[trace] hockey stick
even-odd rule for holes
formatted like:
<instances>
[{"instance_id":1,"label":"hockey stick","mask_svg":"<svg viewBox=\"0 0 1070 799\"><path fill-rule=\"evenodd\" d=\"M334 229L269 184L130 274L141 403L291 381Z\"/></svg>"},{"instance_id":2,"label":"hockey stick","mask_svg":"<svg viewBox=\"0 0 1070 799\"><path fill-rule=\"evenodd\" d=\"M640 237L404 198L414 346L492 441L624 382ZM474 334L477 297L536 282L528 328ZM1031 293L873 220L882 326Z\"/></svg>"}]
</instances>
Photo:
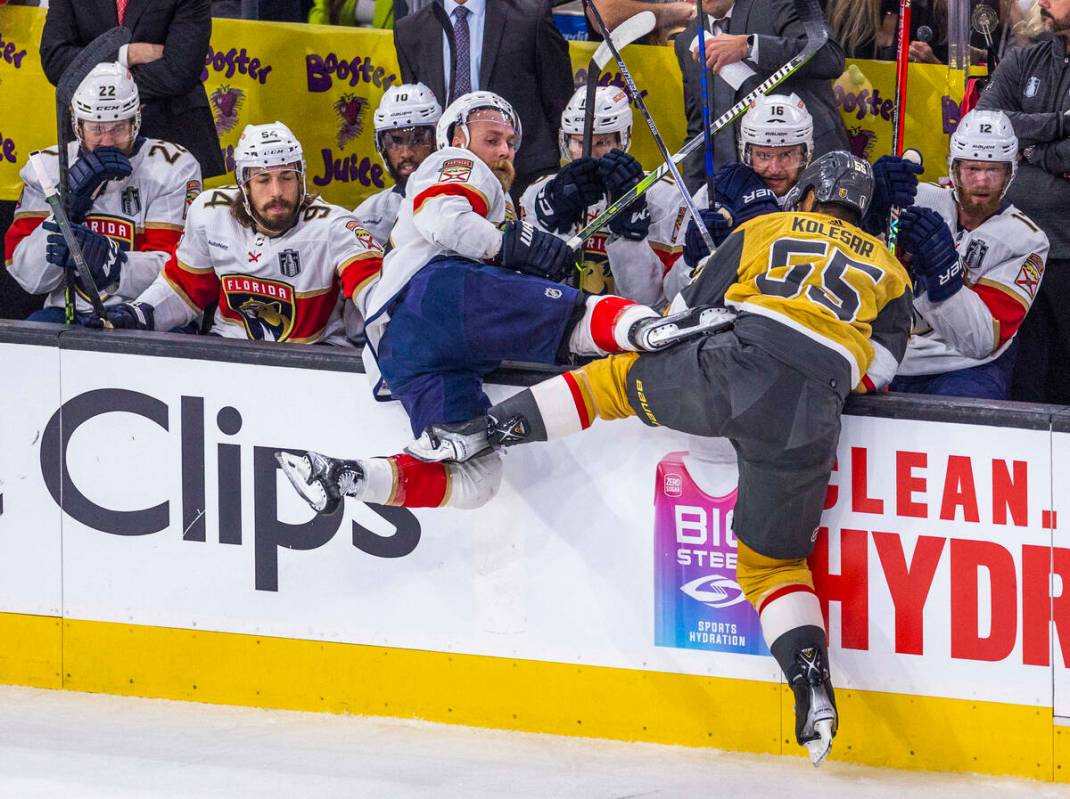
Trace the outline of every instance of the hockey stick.
<instances>
[{"instance_id":1,"label":"hockey stick","mask_svg":"<svg viewBox=\"0 0 1070 799\"><path fill-rule=\"evenodd\" d=\"M589 157L592 149L594 112L598 84L602 71L613 55L608 43L604 40L597 48L588 65L583 138L583 157ZM619 50L652 32L656 25L656 17L652 11L642 11L621 22L611 33L611 39L614 46ZM585 6L592 0L585 0Z\"/></svg>"},{"instance_id":2,"label":"hockey stick","mask_svg":"<svg viewBox=\"0 0 1070 799\"><path fill-rule=\"evenodd\" d=\"M698 230L709 251L713 252L716 247L694 204L693 200L665 143L619 51L616 47L599 11L594 3L589 3L588 6L599 30L610 50L636 106L639 110L650 131L665 164L668 168L687 208L696 224Z\"/></svg>"},{"instance_id":3,"label":"hockey stick","mask_svg":"<svg viewBox=\"0 0 1070 799\"><path fill-rule=\"evenodd\" d=\"M68 147L72 130L70 116L70 107L77 88L97 64L116 58L120 48L131 41L131 31L122 27L115 27L95 38L78 53L61 75L56 85L56 109L59 168L58 192L65 209L67 200L69 164ZM68 273L65 290L65 320L67 324L74 324L74 288L73 277Z\"/></svg>"},{"instance_id":4,"label":"hockey stick","mask_svg":"<svg viewBox=\"0 0 1070 799\"><path fill-rule=\"evenodd\" d=\"M52 182L43 165L41 151L35 151L30 154L29 159L48 204L52 209L54 218L67 245L76 266L78 277L86 294L92 305L94 313L98 316L106 328L111 326L107 321L106 312L98 290L79 243L74 234L58 189Z\"/></svg>"},{"instance_id":5,"label":"hockey stick","mask_svg":"<svg viewBox=\"0 0 1070 799\"><path fill-rule=\"evenodd\" d=\"M774 72L753 90L713 122L709 128L711 134L717 133L747 111L754 100L766 94L804 66L828 40L828 32L817 0L794 0L806 33L806 44L802 50ZM597 233L606 223L647 191L669 171L667 164L662 164L648 174L628 192L612 203L580 232L567 241L567 245L574 250L578 249L586 239ZM675 165L679 163L703 144L703 135L696 135L670 158Z\"/></svg>"},{"instance_id":6,"label":"hockey stick","mask_svg":"<svg viewBox=\"0 0 1070 799\"><path fill-rule=\"evenodd\" d=\"M711 112L710 99L708 83L708 71L705 61L705 13L702 6L702 0L695 0L698 35L698 60L697 65L699 70L703 105L702 109L706 184L708 195L707 205L712 208L715 197L713 144L710 132Z\"/></svg>"},{"instance_id":7,"label":"hockey stick","mask_svg":"<svg viewBox=\"0 0 1070 799\"><path fill-rule=\"evenodd\" d=\"M893 149L892 154L898 156L903 155L906 116L905 111L908 74L912 0L900 0L897 33L898 38L897 47L896 78L892 124L893 140ZM895 255L899 224L899 209L894 207L890 211L887 236L887 245L890 252Z\"/></svg>"}]
</instances>

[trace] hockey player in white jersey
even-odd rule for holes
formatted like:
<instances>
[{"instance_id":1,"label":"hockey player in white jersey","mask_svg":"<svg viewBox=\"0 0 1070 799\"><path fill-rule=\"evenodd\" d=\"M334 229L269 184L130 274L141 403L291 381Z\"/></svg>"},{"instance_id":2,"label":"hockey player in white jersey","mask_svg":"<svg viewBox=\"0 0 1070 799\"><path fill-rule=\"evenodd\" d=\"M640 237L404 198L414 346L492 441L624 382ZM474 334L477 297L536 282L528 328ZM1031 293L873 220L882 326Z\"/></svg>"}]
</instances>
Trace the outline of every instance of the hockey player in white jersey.
<instances>
[{"instance_id":1,"label":"hockey player in white jersey","mask_svg":"<svg viewBox=\"0 0 1070 799\"><path fill-rule=\"evenodd\" d=\"M203 192L192 205L183 239L157 280L134 301L108 310L108 318L116 328L168 330L200 316L214 300L217 304L210 334L231 338L301 343L325 342L340 327L338 295L360 304L382 267L382 248L351 213L307 193L305 164L300 143L282 122L246 126L234 152L237 186Z\"/></svg>"},{"instance_id":2,"label":"hockey player in white jersey","mask_svg":"<svg viewBox=\"0 0 1070 799\"><path fill-rule=\"evenodd\" d=\"M393 236L394 247L384 260L382 277L369 294L364 312L369 350L386 386L407 411L413 433L418 435L431 425L463 421L482 414L491 404L483 390L483 377L506 360L555 364L572 353L588 355L659 348L714 322L696 311L677 318L662 317L650 308L614 295L594 296L558 282L575 268L574 255L559 237L513 219L507 195L514 174L513 161L522 137L519 119L510 105L496 94L480 91L461 96L445 110L437 128L438 149L410 177ZM365 502L411 507L476 507L491 499L500 484L501 460L495 451L462 463L426 463L407 454L352 460L278 452L276 458L300 495L318 512L332 512L347 494Z\"/></svg>"},{"instance_id":3,"label":"hockey player in white jersey","mask_svg":"<svg viewBox=\"0 0 1070 799\"><path fill-rule=\"evenodd\" d=\"M128 70L119 63L103 63L96 66L77 88L71 105L75 140L69 146L68 216L106 307L135 297L153 282L177 245L189 205L201 190L201 169L192 155L179 145L140 136L140 101L137 86ZM65 272L75 268L66 243L54 221L32 167L28 162L19 174L24 184L5 242L7 270L29 294L47 293L43 308L28 317L35 321L65 322ZM53 183L58 182L58 149L44 150L43 164ZM91 306L79 284L74 307L77 321L88 319Z\"/></svg>"},{"instance_id":4,"label":"hockey player in white jersey","mask_svg":"<svg viewBox=\"0 0 1070 799\"><path fill-rule=\"evenodd\" d=\"M392 86L386 91L374 115L375 146L395 184L365 199L353 212L382 246L386 247L393 229L409 177L435 148L435 129L443 110L431 90L421 83Z\"/></svg>"},{"instance_id":5,"label":"hockey player in white jersey","mask_svg":"<svg viewBox=\"0 0 1070 799\"><path fill-rule=\"evenodd\" d=\"M1042 279L1049 248L1048 238L1031 219L1003 199L1017 170L1018 142L1009 119L1001 110L974 110L963 117L951 139L948 167L951 187L921 184L915 206L904 210L900 217L899 252L908 255L915 280L915 324L907 351L891 390L940 395L1008 399L1014 359L1014 338L1034 299Z\"/></svg>"},{"instance_id":6,"label":"hockey player in white jersey","mask_svg":"<svg viewBox=\"0 0 1070 799\"><path fill-rule=\"evenodd\" d=\"M607 202L630 190L644 175L641 165L628 152L632 134L633 115L627 94L619 87L607 86L596 89L591 154L583 158L583 135L586 105L586 87L578 88L562 114L559 141L564 167L555 175L545 177L528 186L520 201L522 219L567 240L605 209ZM584 243L580 288L595 294L614 293L658 308L666 304L662 286L665 275L682 250L681 231L686 209L671 178L653 185L648 192Z\"/></svg>"},{"instance_id":7,"label":"hockey player in white jersey","mask_svg":"<svg viewBox=\"0 0 1070 799\"><path fill-rule=\"evenodd\" d=\"M721 244L735 227L754 216L780 210L803 171L815 155L813 139L813 120L801 98L793 94L768 94L754 101L740 123L739 162L723 166L715 176L716 203L710 208L707 185L703 185L694 196L695 204L715 244ZM875 188L872 202L862 226L875 236L887 229L887 218L892 206L905 207L912 203L917 189L917 175L922 172L919 165L895 156L883 156L873 165ZM683 257L667 281L666 292L671 299L686 285L690 272L709 252L696 226L688 215L685 229Z\"/></svg>"}]
</instances>

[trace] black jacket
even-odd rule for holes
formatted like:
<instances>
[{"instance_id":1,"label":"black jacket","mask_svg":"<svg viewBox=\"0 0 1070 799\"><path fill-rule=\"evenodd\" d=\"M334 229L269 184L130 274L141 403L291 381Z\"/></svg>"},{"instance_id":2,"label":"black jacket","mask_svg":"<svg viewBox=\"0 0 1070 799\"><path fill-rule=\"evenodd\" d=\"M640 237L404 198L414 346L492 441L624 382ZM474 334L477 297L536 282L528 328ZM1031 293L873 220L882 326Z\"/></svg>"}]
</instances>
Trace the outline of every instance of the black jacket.
<instances>
[{"instance_id":1,"label":"black jacket","mask_svg":"<svg viewBox=\"0 0 1070 799\"><path fill-rule=\"evenodd\" d=\"M143 104L142 131L144 135L180 144L190 150L199 162L205 178L222 174L225 168L207 96L200 78L211 33L210 0L129 0L123 24L132 31L132 42L163 44L164 57L152 63L134 66L131 70ZM55 85L80 50L97 36L118 24L115 0L51 0L40 44L41 61L48 79Z\"/></svg>"},{"instance_id":2,"label":"black jacket","mask_svg":"<svg viewBox=\"0 0 1070 799\"><path fill-rule=\"evenodd\" d=\"M1037 223L1048 236L1051 244L1049 257L1053 259L1070 259L1070 229L1065 222L1067 211L1070 207L1070 181L1064 175L1070 174L1070 122L1065 115L1070 109L1070 70L1062 38L1050 38L1027 47L1009 50L1001 60L978 103L977 108L1002 110L1009 116L1022 149L1028 151L1008 192L1007 198Z\"/></svg>"},{"instance_id":3,"label":"black jacket","mask_svg":"<svg viewBox=\"0 0 1070 799\"><path fill-rule=\"evenodd\" d=\"M573 92L573 78L567 43L554 25L547 0L487 0L479 88L502 96L514 107L523 125L523 138L516 160L518 191L535 177L559 169L560 159L557 137L561 115ZM430 87L444 108L446 103L441 26L429 6L398 21L395 30L395 44L403 80L407 83L419 81Z\"/></svg>"},{"instance_id":4,"label":"black jacket","mask_svg":"<svg viewBox=\"0 0 1070 799\"><path fill-rule=\"evenodd\" d=\"M758 36L758 63L750 64L757 72L736 91L720 77L708 72L707 82L713 99L711 120L723 113L802 49L805 44L805 34L793 0L736 0L731 13L728 33ZM815 155L848 147L846 129L838 111L831 83L842 74L845 64L843 51L836 42L830 40L811 61L773 91L786 94L797 93L804 102L814 121ZM690 46L698 31L697 20L676 38L675 51L682 72L688 139L702 133L702 100L700 71L690 52ZM738 160L738 122L714 137L714 159L716 168ZM693 192L704 180L704 155L701 149L685 160L682 174Z\"/></svg>"}]
</instances>

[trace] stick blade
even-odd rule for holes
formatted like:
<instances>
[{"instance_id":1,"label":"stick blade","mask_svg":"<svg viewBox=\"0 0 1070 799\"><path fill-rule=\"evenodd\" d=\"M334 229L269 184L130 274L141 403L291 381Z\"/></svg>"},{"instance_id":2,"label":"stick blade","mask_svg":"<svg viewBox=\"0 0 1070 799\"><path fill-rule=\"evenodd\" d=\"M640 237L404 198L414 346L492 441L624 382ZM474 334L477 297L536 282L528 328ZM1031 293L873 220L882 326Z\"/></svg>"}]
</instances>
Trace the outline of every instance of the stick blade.
<instances>
[{"instance_id":1,"label":"stick blade","mask_svg":"<svg viewBox=\"0 0 1070 799\"><path fill-rule=\"evenodd\" d=\"M651 11L642 11L625 20L611 31L612 42L618 51L653 31L656 26L656 15ZM600 72L613 57L608 42L602 42L596 50L593 59Z\"/></svg>"},{"instance_id":2,"label":"stick blade","mask_svg":"<svg viewBox=\"0 0 1070 799\"><path fill-rule=\"evenodd\" d=\"M119 49L131 41L131 31L123 27L116 27L106 31L94 39L79 52L61 76L57 84L57 99L64 104L69 104L78 86L95 66L110 57L117 56Z\"/></svg>"}]
</instances>

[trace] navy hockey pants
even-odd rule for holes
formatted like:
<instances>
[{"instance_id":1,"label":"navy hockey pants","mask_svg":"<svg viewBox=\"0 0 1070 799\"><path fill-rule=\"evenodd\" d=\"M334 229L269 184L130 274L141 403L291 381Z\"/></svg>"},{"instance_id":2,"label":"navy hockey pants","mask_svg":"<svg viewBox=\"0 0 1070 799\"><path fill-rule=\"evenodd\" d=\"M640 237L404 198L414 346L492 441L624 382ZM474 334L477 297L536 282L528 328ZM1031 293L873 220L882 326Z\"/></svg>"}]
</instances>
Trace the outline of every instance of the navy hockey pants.
<instances>
[{"instance_id":1,"label":"navy hockey pants","mask_svg":"<svg viewBox=\"0 0 1070 799\"><path fill-rule=\"evenodd\" d=\"M506 360L553 364L567 353L567 337L584 310L584 295L574 288L462 258L449 256L434 259L412 278L390 308L390 319L377 351L378 366L393 396L401 401L408 414L414 435L419 435L430 424L464 421L479 416L491 406L482 388L483 378Z\"/></svg>"}]
</instances>

